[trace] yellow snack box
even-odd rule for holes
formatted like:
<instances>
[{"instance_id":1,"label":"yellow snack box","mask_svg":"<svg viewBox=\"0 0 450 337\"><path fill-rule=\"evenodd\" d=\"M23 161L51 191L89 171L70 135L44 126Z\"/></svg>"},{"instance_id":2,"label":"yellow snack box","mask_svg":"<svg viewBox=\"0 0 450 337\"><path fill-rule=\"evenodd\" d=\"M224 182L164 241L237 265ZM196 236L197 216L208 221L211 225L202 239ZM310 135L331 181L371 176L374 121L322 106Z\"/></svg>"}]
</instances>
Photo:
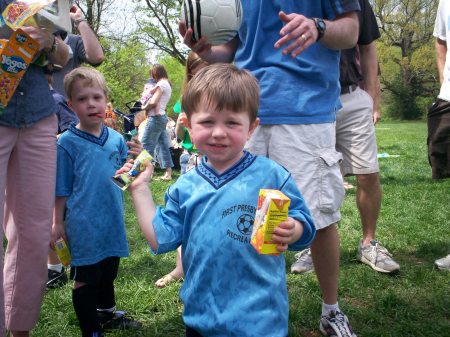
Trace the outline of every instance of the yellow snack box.
<instances>
[{"instance_id":1,"label":"yellow snack box","mask_svg":"<svg viewBox=\"0 0 450 337\"><path fill-rule=\"evenodd\" d=\"M258 202L251 239L251 244L259 254L279 255L280 253L276 247L277 245L272 241L272 237L274 230L279 224L287 219L290 202L290 199L279 190L265 189L261 189L259 193Z\"/></svg>"},{"instance_id":2,"label":"yellow snack box","mask_svg":"<svg viewBox=\"0 0 450 337\"><path fill-rule=\"evenodd\" d=\"M39 44L21 29L19 29L13 32L9 40L0 39L0 113L7 106L27 68L33 59L39 48Z\"/></svg>"}]
</instances>

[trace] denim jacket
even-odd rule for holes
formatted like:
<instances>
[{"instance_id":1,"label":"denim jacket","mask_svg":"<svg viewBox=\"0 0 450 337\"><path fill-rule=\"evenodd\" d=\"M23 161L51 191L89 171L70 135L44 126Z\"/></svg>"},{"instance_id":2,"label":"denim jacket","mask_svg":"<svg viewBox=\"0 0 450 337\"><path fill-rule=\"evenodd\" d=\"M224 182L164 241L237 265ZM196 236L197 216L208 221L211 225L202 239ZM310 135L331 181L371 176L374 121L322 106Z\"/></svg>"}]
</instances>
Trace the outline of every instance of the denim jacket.
<instances>
[{"instance_id":1,"label":"denim jacket","mask_svg":"<svg viewBox=\"0 0 450 337\"><path fill-rule=\"evenodd\" d=\"M0 125L18 128L29 127L40 120L49 116L56 112L56 104L50 91L48 83L44 75L43 68L35 65L31 64L27 69L8 105L2 113L0 110ZM12 31L7 26L0 28L0 38L8 38ZM1 13L6 7L8 1L4 0L0 0L0 5Z\"/></svg>"}]
</instances>

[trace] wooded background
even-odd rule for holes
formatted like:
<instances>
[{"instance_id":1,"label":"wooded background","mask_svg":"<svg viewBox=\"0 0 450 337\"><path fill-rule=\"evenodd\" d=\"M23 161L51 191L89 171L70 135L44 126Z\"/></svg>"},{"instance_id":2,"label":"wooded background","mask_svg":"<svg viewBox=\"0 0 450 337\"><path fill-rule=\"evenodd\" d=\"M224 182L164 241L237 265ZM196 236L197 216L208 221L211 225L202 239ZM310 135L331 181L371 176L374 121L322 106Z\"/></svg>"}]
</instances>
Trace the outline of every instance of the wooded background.
<instances>
[{"instance_id":1,"label":"wooded background","mask_svg":"<svg viewBox=\"0 0 450 337\"><path fill-rule=\"evenodd\" d=\"M123 108L126 102L138 99L145 83L148 78L151 65L156 62L164 64L174 89L168 112L178 98L184 74L184 63L188 50L182 43L178 31L178 23L182 0L76 0L94 31L100 38L106 57L99 69L105 76L111 90L111 99L116 107ZM382 107L383 119L420 119L426 115L426 107L432 103L438 93L440 85L436 66L434 48L435 39L432 35L437 8L439 0L372 0L371 3L376 16L382 36L376 43L381 71L381 82L383 93Z\"/></svg>"}]
</instances>

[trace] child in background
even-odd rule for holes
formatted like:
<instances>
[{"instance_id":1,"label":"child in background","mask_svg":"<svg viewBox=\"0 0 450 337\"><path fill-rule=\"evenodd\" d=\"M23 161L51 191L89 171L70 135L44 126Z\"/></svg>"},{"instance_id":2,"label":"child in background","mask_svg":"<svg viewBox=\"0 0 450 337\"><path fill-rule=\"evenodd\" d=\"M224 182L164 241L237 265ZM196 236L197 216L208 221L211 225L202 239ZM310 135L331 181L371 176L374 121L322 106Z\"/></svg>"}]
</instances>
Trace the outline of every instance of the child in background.
<instances>
[{"instance_id":1,"label":"child in background","mask_svg":"<svg viewBox=\"0 0 450 337\"><path fill-rule=\"evenodd\" d=\"M181 96L174 106L173 111L179 115L175 127L175 133L177 137L181 142L180 144L183 150L179 160L182 174L196 166L199 156L197 149L194 147L190 138L188 130L185 124L186 116L181 107ZM186 90L189 82L196 73L201 69L207 66L208 64L194 52L190 50L186 61L184 82L181 93L183 94ZM183 278L184 274L181 259L181 245L177 250L176 261L176 265L173 270L156 281L155 286L159 288L163 288L170 284Z\"/></svg>"},{"instance_id":2,"label":"child in background","mask_svg":"<svg viewBox=\"0 0 450 337\"><path fill-rule=\"evenodd\" d=\"M125 316L123 312L116 311L116 305L114 291L114 281L117 275L120 258L128 256L128 247L125 230L122 191L115 186L110 179L118 168L124 163L127 156L127 147L121 134L103 124L107 102L107 87L102 74L93 68L79 67L65 76L64 85L70 107L77 115L80 121L77 125L72 124L66 132L58 139L56 195L52 241L62 237L68 242L72 258L70 276L74 283L72 296L73 304L80 326L83 337L103 336L103 330L114 329L139 328L141 324ZM137 155L143 147L129 141L130 153Z\"/></svg>"},{"instance_id":3,"label":"child in background","mask_svg":"<svg viewBox=\"0 0 450 337\"><path fill-rule=\"evenodd\" d=\"M291 199L288 219L280 224L273 234L273 239L281 253L289 248L295 250L309 245L315 235L315 228L308 209L290 173L274 162L264 157L255 156L243 150L246 143L259 123L257 118L259 95L257 80L246 71L229 64L216 64L202 69L191 81L182 99L182 105L187 117L186 124L196 147L204 155L198 166L180 177L167 191L165 208L156 207L148 185L153 169L151 165L129 186L140 226L153 252L157 254L171 251L182 245L182 259L185 276L180 296L184 304L183 320L186 326L186 336L261 336L284 337L288 336L288 297L287 293L284 255L259 255L250 244L251 229L242 230L242 219L254 218L260 188L279 189ZM132 164L126 164L118 173L127 171Z\"/></svg>"},{"instance_id":4,"label":"child in background","mask_svg":"<svg viewBox=\"0 0 450 337\"><path fill-rule=\"evenodd\" d=\"M115 130L117 130L117 119L115 114L113 110L113 106L111 102L107 103L105 111L104 123L106 126Z\"/></svg>"}]
</instances>

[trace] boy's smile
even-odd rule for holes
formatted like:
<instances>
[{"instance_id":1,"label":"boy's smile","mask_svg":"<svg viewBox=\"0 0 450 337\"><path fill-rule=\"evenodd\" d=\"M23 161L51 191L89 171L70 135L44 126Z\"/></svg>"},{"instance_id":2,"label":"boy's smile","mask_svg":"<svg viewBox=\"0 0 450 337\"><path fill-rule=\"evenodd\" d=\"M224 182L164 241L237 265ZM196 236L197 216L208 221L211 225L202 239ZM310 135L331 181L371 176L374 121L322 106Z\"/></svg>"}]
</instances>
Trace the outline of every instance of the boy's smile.
<instances>
[{"instance_id":1,"label":"boy's smile","mask_svg":"<svg viewBox=\"0 0 450 337\"><path fill-rule=\"evenodd\" d=\"M205 108L200 111L193 113L188 124L192 140L199 152L207 156L209 164L219 173L223 172L234 164L242 157L245 144L259 123L258 119L251 124L248 112L234 112L226 109L219 111L204 104L199 104Z\"/></svg>"}]
</instances>

